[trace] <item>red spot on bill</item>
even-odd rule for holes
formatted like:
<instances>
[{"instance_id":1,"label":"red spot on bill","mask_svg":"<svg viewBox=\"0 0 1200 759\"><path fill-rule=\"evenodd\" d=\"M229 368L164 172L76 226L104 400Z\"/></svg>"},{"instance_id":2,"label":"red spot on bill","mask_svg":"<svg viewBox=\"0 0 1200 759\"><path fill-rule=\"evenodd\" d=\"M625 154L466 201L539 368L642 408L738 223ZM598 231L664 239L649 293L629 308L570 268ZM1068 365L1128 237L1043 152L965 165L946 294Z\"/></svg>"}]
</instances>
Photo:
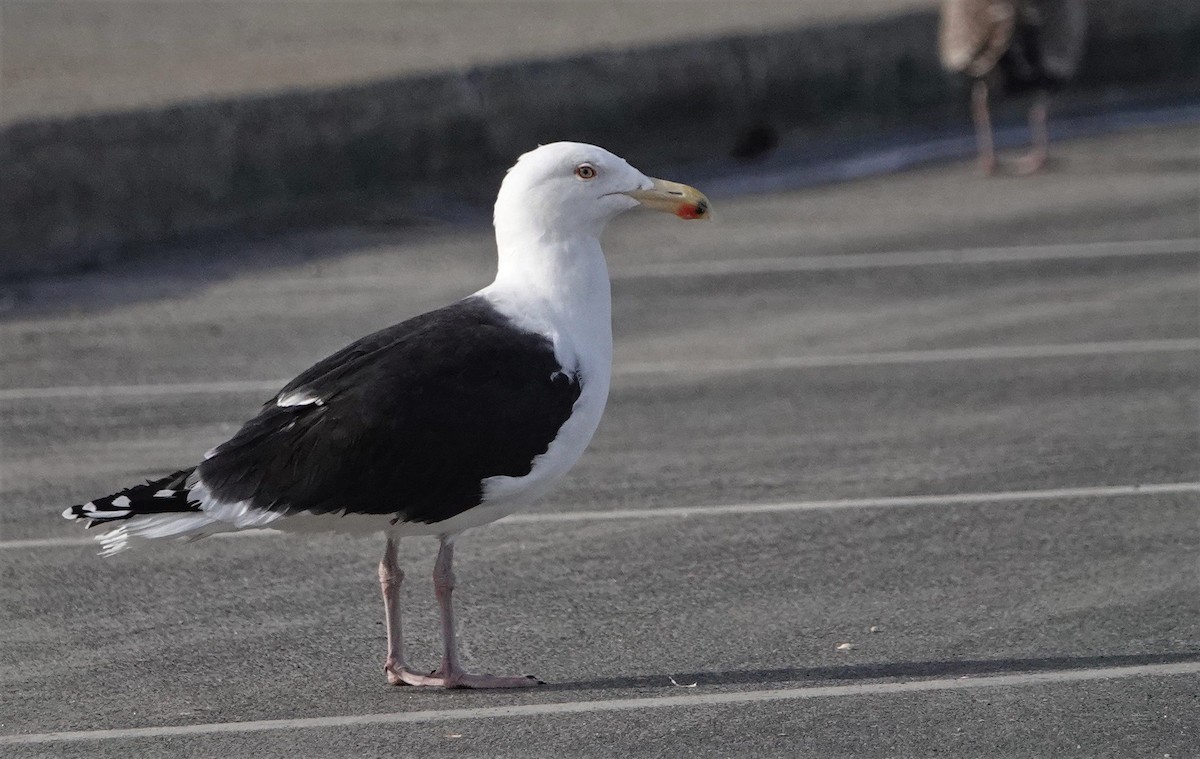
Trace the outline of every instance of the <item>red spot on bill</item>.
<instances>
[{"instance_id":1,"label":"red spot on bill","mask_svg":"<svg viewBox=\"0 0 1200 759\"><path fill-rule=\"evenodd\" d=\"M708 211L708 205L703 203L698 204L685 204L680 206L675 212L677 216L683 219L698 219L704 217Z\"/></svg>"}]
</instances>

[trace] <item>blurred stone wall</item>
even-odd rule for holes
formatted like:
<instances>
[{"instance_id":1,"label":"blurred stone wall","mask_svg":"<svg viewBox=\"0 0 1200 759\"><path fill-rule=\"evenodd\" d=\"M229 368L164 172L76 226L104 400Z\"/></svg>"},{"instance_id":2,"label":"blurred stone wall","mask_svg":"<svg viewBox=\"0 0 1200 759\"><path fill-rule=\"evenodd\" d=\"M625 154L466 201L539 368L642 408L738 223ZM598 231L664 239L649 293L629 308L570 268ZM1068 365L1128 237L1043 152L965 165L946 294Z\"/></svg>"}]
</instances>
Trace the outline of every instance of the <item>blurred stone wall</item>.
<instances>
[{"instance_id":1,"label":"blurred stone wall","mask_svg":"<svg viewBox=\"0 0 1200 759\"><path fill-rule=\"evenodd\" d=\"M650 169L724 155L757 123L788 130L856 132L963 117L962 84L940 70L935 49L936 15L917 12L887 19L808 27L531 62L503 63L464 72L424 75L341 88L185 104L171 107L11 125L0 132L0 276L11 277L74 268L113 259L161 241L225 230L272 230L295 224L342 224L421 213L445 203L487 204L514 157L542 142L567 139L599 143ZM1193 0L1096 0L1090 4L1091 29L1085 63L1073 89L1101 99L1173 91L1195 94L1200 83L1200 4Z\"/></svg>"}]
</instances>

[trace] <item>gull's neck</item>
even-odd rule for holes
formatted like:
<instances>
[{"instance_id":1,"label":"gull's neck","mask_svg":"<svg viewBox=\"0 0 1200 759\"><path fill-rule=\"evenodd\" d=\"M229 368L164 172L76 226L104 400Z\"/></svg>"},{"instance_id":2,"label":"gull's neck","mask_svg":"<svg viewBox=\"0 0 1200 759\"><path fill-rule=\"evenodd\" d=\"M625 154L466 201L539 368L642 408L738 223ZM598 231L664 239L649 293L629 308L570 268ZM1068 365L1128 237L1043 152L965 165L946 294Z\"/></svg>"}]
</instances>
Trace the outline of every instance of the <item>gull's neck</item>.
<instances>
[{"instance_id":1,"label":"gull's neck","mask_svg":"<svg viewBox=\"0 0 1200 759\"><path fill-rule=\"evenodd\" d=\"M612 354L611 313L611 290L606 264L599 240L600 228L577 230L563 234L525 219L501 219L499 213L496 225L498 267L495 282L480 292L520 326L548 335L554 343L557 357L568 368L579 369L592 379L601 379L607 387Z\"/></svg>"}]
</instances>

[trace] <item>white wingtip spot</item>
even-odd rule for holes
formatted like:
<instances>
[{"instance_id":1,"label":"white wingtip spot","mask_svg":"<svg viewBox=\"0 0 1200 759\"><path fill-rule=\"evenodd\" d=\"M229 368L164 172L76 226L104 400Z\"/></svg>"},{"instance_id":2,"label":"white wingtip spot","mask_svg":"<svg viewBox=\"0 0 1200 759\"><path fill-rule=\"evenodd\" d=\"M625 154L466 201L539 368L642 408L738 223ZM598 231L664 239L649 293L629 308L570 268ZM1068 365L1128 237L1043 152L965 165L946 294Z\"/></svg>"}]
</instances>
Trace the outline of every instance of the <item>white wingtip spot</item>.
<instances>
[{"instance_id":1,"label":"white wingtip spot","mask_svg":"<svg viewBox=\"0 0 1200 759\"><path fill-rule=\"evenodd\" d=\"M62 516L67 519L71 519L72 520L80 518L75 512L75 507L69 507L62 512Z\"/></svg>"},{"instance_id":2,"label":"white wingtip spot","mask_svg":"<svg viewBox=\"0 0 1200 759\"><path fill-rule=\"evenodd\" d=\"M167 489L162 490L158 491L154 494L154 497L159 498L173 498L176 492L175 490Z\"/></svg>"},{"instance_id":3,"label":"white wingtip spot","mask_svg":"<svg viewBox=\"0 0 1200 759\"><path fill-rule=\"evenodd\" d=\"M94 512L98 509L94 502L88 502L82 506L82 510L89 513Z\"/></svg>"},{"instance_id":4,"label":"white wingtip spot","mask_svg":"<svg viewBox=\"0 0 1200 759\"><path fill-rule=\"evenodd\" d=\"M112 501L113 506L119 509L123 509L131 505L131 501L129 497L123 495L119 496Z\"/></svg>"}]
</instances>

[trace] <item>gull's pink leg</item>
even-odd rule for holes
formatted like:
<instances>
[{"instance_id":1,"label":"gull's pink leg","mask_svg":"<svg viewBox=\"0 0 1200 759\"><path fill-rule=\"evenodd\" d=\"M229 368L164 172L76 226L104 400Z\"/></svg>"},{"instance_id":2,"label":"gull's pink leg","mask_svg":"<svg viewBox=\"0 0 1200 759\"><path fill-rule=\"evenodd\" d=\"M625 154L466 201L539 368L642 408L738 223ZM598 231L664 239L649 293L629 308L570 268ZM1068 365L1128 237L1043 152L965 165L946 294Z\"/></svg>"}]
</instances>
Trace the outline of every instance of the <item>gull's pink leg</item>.
<instances>
[{"instance_id":1,"label":"gull's pink leg","mask_svg":"<svg viewBox=\"0 0 1200 759\"><path fill-rule=\"evenodd\" d=\"M1032 146L1030 151L1017 162L1016 173L1023 175L1035 174L1045 167L1048 159L1048 94L1044 91L1038 91L1029 113L1029 121Z\"/></svg>"},{"instance_id":2,"label":"gull's pink leg","mask_svg":"<svg viewBox=\"0 0 1200 759\"><path fill-rule=\"evenodd\" d=\"M379 577L385 608L385 615L387 630L387 657L383 666L389 682L393 685L419 684L423 676L412 672L406 668L404 660L401 621L399 607L399 594L404 574L398 563L396 541L388 537L384 555L379 564Z\"/></svg>"},{"instance_id":3,"label":"gull's pink leg","mask_svg":"<svg viewBox=\"0 0 1200 759\"><path fill-rule=\"evenodd\" d=\"M997 163L994 150L993 134L988 103L988 84L982 79L977 79L974 84L972 92L972 111L976 135L980 171L986 175L995 173Z\"/></svg>"},{"instance_id":4,"label":"gull's pink leg","mask_svg":"<svg viewBox=\"0 0 1200 759\"><path fill-rule=\"evenodd\" d=\"M456 582L452 567L453 559L453 537L443 536L434 569L434 586L440 609L444 648L444 653L441 665L437 670L413 684L426 685L439 685L449 688L507 688L536 686L544 683L533 676L499 676L488 674L471 674L463 670L458 658L452 597Z\"/></svg>"}]
</instances>

